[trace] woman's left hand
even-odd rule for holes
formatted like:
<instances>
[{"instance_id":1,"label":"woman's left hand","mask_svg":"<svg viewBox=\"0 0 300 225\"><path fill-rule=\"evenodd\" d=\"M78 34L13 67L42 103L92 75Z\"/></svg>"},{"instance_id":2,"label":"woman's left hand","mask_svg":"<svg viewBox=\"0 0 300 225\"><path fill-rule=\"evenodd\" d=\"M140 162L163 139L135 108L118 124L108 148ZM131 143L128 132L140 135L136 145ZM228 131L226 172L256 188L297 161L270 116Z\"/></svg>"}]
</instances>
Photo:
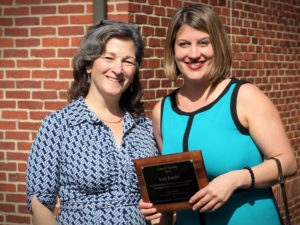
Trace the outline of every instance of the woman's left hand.
<instances>
[{"instance_id":1,"label":"woman's left hand","mask_svg":"<svg viewBox=\"0 0 300 225\"><path fill-rule=\"evenodd\" d=\"M216 210L222 206L229 198L238 186L236 180L237 176L236 171L232 171L225 174L223 174L217 177L213 180L205 187L201 189L195 194L191 197L189 202L193 205L192 207L194 211L198 210L201 212L212 212Z\"/></svg>"}]
</instances>

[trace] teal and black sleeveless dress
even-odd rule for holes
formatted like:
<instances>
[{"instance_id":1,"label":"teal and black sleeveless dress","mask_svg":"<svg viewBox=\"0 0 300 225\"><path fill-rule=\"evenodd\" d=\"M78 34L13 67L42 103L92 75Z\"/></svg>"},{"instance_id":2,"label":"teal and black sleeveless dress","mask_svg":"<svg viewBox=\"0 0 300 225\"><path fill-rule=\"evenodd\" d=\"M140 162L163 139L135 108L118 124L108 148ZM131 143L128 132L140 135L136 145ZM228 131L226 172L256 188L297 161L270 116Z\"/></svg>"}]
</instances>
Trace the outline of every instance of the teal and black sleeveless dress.
<instances>
[{"instance_id":1,"label":"teal and black sleeveless dress","mask_svg":"<svg viewBox=\"0 0 300 225\"><path fill-rule=\"evenodd\" d=\"M187 151L202 150L203 157L209 181L220 175L230 171L242 169L246 166L252 167L262 163L263 156L249 134L248 130L241 125L238 119L236 109L236 102L238 90L240 86L243 82L232 78L230 82L216 100L210 104L190 113L181 111L177 106L175 98L178 89L163 99L162 103L161 128L163 143L162 155ZM281 224L277 206L270 188L255 188L251 190L236 191L225 204L215 212L200 215L198 211L187 210L177 212L175 225L196 225L200 224L213 225L264 225L269 224L276 225Z\"/></svg>"}]
</instances>

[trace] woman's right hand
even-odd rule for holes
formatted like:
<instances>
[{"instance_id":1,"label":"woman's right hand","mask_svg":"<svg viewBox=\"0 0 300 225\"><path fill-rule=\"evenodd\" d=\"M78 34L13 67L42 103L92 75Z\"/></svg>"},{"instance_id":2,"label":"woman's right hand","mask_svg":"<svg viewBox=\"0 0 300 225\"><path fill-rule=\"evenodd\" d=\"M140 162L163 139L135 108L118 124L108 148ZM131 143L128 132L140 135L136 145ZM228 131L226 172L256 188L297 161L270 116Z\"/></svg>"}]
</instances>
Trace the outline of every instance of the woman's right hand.
<instances>
[{"instance_id":1,"label":"woman's right hand","mask_svg":"<svg viewBox=\"0 0 300 225\"><path fill-rule=\"evenodd\" d=\"M37 199L36 195L34 195L32 199L31 205L32 207L32 212L33 224L36 225L57 225L57 223L54 215L50 209L49 209L44 205Z\"/></svg>"},{"instance_id":2,"label":"woman's right hand","mask_svg":"<svg viewBox=\"0 0 300 225\"><path fill-rule=\"evenodd\" d=\"M157 212L157 209L153 207L153 204L151 203L144 202L142 198L139 202L140 213L145 216L145 219L149 221L157 219L160 219L162 215L161 213Z\"/></svg>"}]
</instances>

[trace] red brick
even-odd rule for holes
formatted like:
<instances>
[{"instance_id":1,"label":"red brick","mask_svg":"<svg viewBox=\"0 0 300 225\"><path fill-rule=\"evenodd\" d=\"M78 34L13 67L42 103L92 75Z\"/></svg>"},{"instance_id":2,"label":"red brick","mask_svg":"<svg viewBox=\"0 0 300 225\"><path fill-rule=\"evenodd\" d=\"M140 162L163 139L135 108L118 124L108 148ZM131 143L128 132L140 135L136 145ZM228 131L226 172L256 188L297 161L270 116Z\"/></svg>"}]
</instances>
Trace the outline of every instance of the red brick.
<instances>
[{"instance_id":1,"label":"red brick","mask_svg":"<svg viewBox=\"0 0 300 225\"><path fill-rule=\"evenodd\" d=\"M22 37L27 37L28 35L28 29L26 28L5 28L4 30L5 36L12 36L16 37L20 36L20 37L24 36Z\"/></svg>"},{"instance_id":2,"label":"red brick","mask_svg":"<svg viewBox=\"0 0 300 225\"><path fill-rule=\"evenodd\" d=\"M160 87L160 81L158 80L149 80L149 88L156 88Z\"/></svg>"},{"instance_id":3,"label":"red brick","mask_svg":"<svg viewBox=\"0 0 300 225\"><path fill-rule=\"evenodd\" d=\"M15 21L16 25L19 26L31 26L40 25L40 19L37 17L25 17L23 18L16 18Z\"/></svg>"},{"instance_id":4,"label":"red brick","mask_svg":"<svg viewBox=\"0 0 300 225\"><path fill-rule=\"evenodd\" d=\"M47 115L51 112L47 111L49 112L41 111L39 112L30 112L30 119L35 120L43 120L46 116Z\"/></svg>"},{"instance_id":5,"label":"red brick","mask_svg":"<svg viewBox=\"0 0 300 225\"><path fill-rule=\"evenodd\" d=\"M42 36L55 35L56 33L56 29L53 27L38 27L36 28L31 28L31 35L34 36Z\"/></svg>"},{"instance_id":6,"label":"red brick","mask_svg":"<svg viewBox=\"0 0 300 225\"><path fill-rule=\"evenodd\" d=\"M1 26L12 26L13 24L13 19L11 18L0 18L0 22Z\"/></svg>"},{"instance_id":7,"label":"red brick","mask_svg":"<svg viewBox=\"0 0 300 225\"><path fill-rule=\"evenodd\" d=\"M29 214L30 214L32 213L28 210L27 205L28 204L23 204L25 205L18 205L18 212L21 213L26 214L24 213Z\"/></svg>"},{"instance_id":8,"label":"red brick","mask_svg":"<svg viewBox=\"0 0 300 225\"><path fill-rule=\"evenodd\" d=\"M42 41L44 47L65 47L69 46L69 39L67 38L44 38Z\"/></svg>"},{"instance_id":9,"label":"red brick","mask_svg":"<svg viewBox=\"0 0 300 225\"><path fill-rule=\"evenodd\" d=\"M6 177L6 173L0 173L0 181L6 181L7 180ZM2 160L5 158L3 157L0 159ZM2 153L2 155L3 155L3 154Z\"/></svg>"},{"instance_id":10,"label":"red brick","mask_svg":"<svg viewBox=\"0 0 300 225\"><path fill-rule=\"evenodd\" d=\"M160 19L161 18L153 16L149 16L148 20L148 24L155 25L159 25L160 21L159 23Z\"/></svg>"},{"instance_id":11,"label":"red brick","mask_svg":"<svg viewBox=\"0 0 300 225\"><path fill-rule=\"evenodd\" d=\"M17 66L20 68L37 68L41 67L41 60L39 59L32 60L28 59L29 60L17 60Z\"/></svg>"},{"instance_id":12,"label":"red brick","mask_svg":"<svg viewBox=\"0 0 300 225\"><path fill-rule=\"evenodd\" d=\"M25 80L21 81L16 81L16 84L17 88L31 88L29 89L36 88L41 88L41 81L28 80Z\"/></svg>"},{"instance_id":13,"label":"red brick","mask_svg":"<svg viewBox=\"0 0 300 225\"><path fill-rule=\"evenodd\" d=\"M25 183L26 181L26 174L24 173L10 173L9 176L9 182L21 182ZM22 156L18 156L12 157L11 161L12 160L20 160L25 161L26 163L28 156L27 154L26 159L24 156L24 159L21 159L21 157ZM20 159L13 159L15 158L20 158ZM20 154L19 152L18 154Z\"/></svg>"},{"instance_id":14,"label":"red brick","mask_svg":"<svg viewBox=\"0 0 300 225\"><path fill-rule=\"evenodd\" d=\"M115 15L108 15L108 18L106 19L121 21L125 22L132 21L133 21L133 15L125 14L119 14Z\"/></svg>"},{"instance_id":15,"label":"red brick","mask_svg":"<svg viewBox=\"0 0 300 225\"><path fill-rule=\"evenodd\" d=\"M148 17L145 15L137 15L139 14L135 15L135 23L140 24L147 24Z\"/></svg>"},{"instance_id":16,"label":"red brick","mask_svg":"<svg viewBox=\"0 0 300 225\"><path fill-rule=\"evenodd\" d=\"M16 185L14 184L0 183L0 191L5 192L16 192ZM0 205L0 212L1 210L1 209L3 205L1 203Z\"/></svg>"},{"instance_id":17,"label":"red brick","mask_svg":"<svg viewBox=\"0 0 300 225\"><path fill-rule=\"evenodd\" d=\"M32 93L32 98L35 99L57 99L58 95L57 97L57 92L55 91L36 91Z\"/></svg>"},{"instance_id":18,"label":"red brick","mask_svg":"<svg viewBox=\"0 0 300 225\"><path fill-rule=\"evenodd\" d=\"M39 123L41 122L20 122L22 121L18 122L18 126L19 130L31 130L35 131L39 129L41 124Z\"/></svg>"},{"instance_id":19,"label":"red brick","mask_svg":"<svg viewBox=\"0 0 300 225\"><path fill-rule=\"evenodd\" d=\"M44 67L49 68L66 68L70 67L70 60L66 59L45 59L44 62Z\"/></svg>"},{"instance_id":20,"label":"red brick","mask_svg":"<svg viewBox=\"0 0 300 225\"><path fill-rule=\"evenodd\" d=\"M71 46L72 46L75 47L73 46L78 47L82 39L81 37L72 37L71 42L72 43Z\"/></svg>"},{"instance_id":21,"label":"red brick","mask_svg":"<svg viewBox=\"0 0 300 225\"><path fill-rule=\"evenodd\" d=\"M11 130L15 130L16 128L16 122L14 121L0 121L0 129Z\"/></svg>"},{"instance_id":22,"label":"red brick","mask_svg":"<svg viewBox=\"0 0 300 225\"><path fill-rule=\"evenodd\" d=\"M9 215L7 215L6 218L7 222L13 223L26 224L30 224L30 216L25 217L25 216Z\"/></svg>"},{"instance_id":23,"label":"red brick","mask_svg":"<svg viewBox=\"0 0 300 225\"><path fill-rule=\"evenodd\" d=\"M155 68L155 69L160 67L160 63L159 59L149 59L149 63L148 67L151 68Z\"/></svg>"},{"instance_id":24,"label":"red brick","mask_svg":"<svg viewBox=\"0 0 300 225\"><path fill-rule=\"evenodd\" d=\"M15 67L15 62L12 60L0 60L0 67L4 68L5 67L11 67L9 68Z\"/></svg>"},{"instance_id":25,"label":"red brick","mask_svg":"<svg viewBox=\"0 0 300 225\"><path fill-rule=\"evenodd\" d=\"M30 71L26 70L7 70L6 73L6 77L9 78L19 79L30 78Z\"/></svg>"},{"instance_id":26,"label":"red brick","mask_svg":"<svg viewBox=\"0 0 300 225\"><path fill-rule=\"evenodd\" d=\"M4 50L4 57L8 58L11 57L15 58L17 57L21 58L26 57L28 57L28 50L22 49L8 49Z\"/></svg>"},{"instance_id":27,"label":"red brick","mask_svg":"<svg viewBox=\"0 0 300 225\"><path fill-rule=\"evenodd\" d=\"M56 110L60 109L64 107L69 103L65 102L49 102L49 101L45 103L45 109L50 110Z\"/></svg>"},{"instance_id":28,"label":"red brick","mask_svg":"<svg viewBox=\"0 0 300 225\"><path fill-rule=\"evenodd\" d=\"M149 43L147 44L151 47L160 47L161 45L161 43L159 42L161 42L159 38L149 38Z\"/></svg>"},{"instance_id":29,"label":"red brick","mask_svg":"<svg viewBox=\"0 0 300 225\"><path fill-rule=\"evenodd\" d=\"M55 70L47 70L41 71L43 70L34 70L32 73L32 77L35 78L43 78L47 79L49 78L56 79L57 77L57 71Z\"/></svg>"},{"instance_id":30,"label":"red brick","mask_svg":"<svg viewBox=\"0 0 300 225\"><path fill-rule=\"evenodd\" d=\"M16 0L16 4L29 4L27 5L34 4L40 4L40 0Z\"/></svg>"},{"instance_id":31,"label":"red brick","mask_svg":"<svg viewBox=\"0 0 300 225\"><path fill-rule=\"evenodd\" d=\"M7 131L6 134L6 139L15 140L29 140L29 133L27 132L10 131Z\"/></svg>"},{"instance_id":32,"label":"red brick","mask_svg":"<svg viewBox=\"0 0 300 225\"><path fill-rule=\"evenodd\" d=\"M81 16L70 16L70 23L73 24L92 24L93 22L93 16L91 15L85 15Z\"/></svg>"},{"instance_id":33,"label":"red brick","mask_svg":"<svg viewBox=\"0 0 300 225\"><path fill-rule=\"evenodd\" d=\"M14 44L13 39L4 38L0 38L0 47L13 47L13 42Z\"/></svg>"},{"instance_id":34,"label":"red brick","mask_svg":"<svg viewBox=\"0 0 300 225\"><path fill-rule=\"evenodd\" d=\"M83 35L84 33L84 27L80 26L73 26L71 27L59 27L58 29L58 33L60 36L64 36L79 35Z\"/></svg>"},{"instance_id":35,"label":"red brick","mask_svg":"<svg viewBox=\"0 0 300 225\"><path fill-rule=\"evenodd\" d=\"M1 212L10 213L14 213L16 211L15 206L16 205L10 204L0 204L0 210Z\"/></svg>"},{"instance_id":36,"label":"red brick","mask_svg":"<svg viewBox=\"0 0 300 225\"><path fill-rule=\"evenodd\" d=\"M31 13L32 15L36 14L40 14L44 15L49 14L56 14L56 6L32 6L31 9Z\"/></svg>"},{"instance_id":37,"label":"red brick","mask_svg":"<svg viewBox=\"0 0 300 225\"><path fill-rule=\"evenodd\" d=\"M13 162L7 163L0 162L0 171L16 171L16 163L11 163Z\"/></svg>"},{"instance_id":38,"label":"red brick","mask_svg":"<svg viewBox=\"0 0 300 225\"><path fill-rule=\"evenodd\" d=\"M128 12L129 10L129 4L127 3L120 3L116 4L116 11L121 12Z\"/></svg>"},{"instance_id":39,"label":"red brick","mask_svg":"<svg viewBox=\"0 0 300 225\"><path fill-rule=\"evenodd\" d=\"M84 13L84 5L63 5L58 7L58 12L64 14L64 13L71 14L80 13Z\"/></svg>"},{"instance_id":40,"label":"red brick","mask_svg":"<svg viewBox=\"0 0 300 225\"><path fill-rule=\"evenodd\" d=\"M15 86L15 81L4 81L0 80L0 88L14 88Z\"/></svg>"},{"instance_id":41,"label":"red brick","mask_svg":"<svg viewBox=\"0 0 300 225\"><path fill-rule=\"evenodd\" d=\"M0 108L16 108L16 101L0 101Z\"/></svg>"},{"instance_id":42,"label":"red brick","mask_svg":"<svg viewBox=\"0 0 300 225\"><path fill-rule=\"evenodd\" d=\"M2 118L7 119L24 119L22 120L28 119L27 112L25 111L4 111L3 109L2 114Z\"/></svg>"},{"instance_id":43,"label":"red brick","mask_svg":"<svg viewBox=\"0 0 300 225\"><path fill-rule=\"evenodd\" d=\"M77 49L75 48L69 48L67 49L58 49L58 57L68 57L73 58L76 53L77 53Z\"/></svg>"},{"instance_id":44,"label":"red brick","mask_svg":"<svg viewBox=\"0 0 300 225\"><path fill-rule=\"evenodd\" d=\"M68 91L60 91L59 94L59 99L64 100L66 100L68 95Z\"/></svg>"},{"instance_id":45,"label":"red brick","mask_svg":"<svg viewBox=\"0 0 300 225\"><path fill-rule=\"evenodd\" d=\"M55 50L53 49L32 49L30 55L33 57L40 57L44 58L49 57L55 57Z\"/></svg>"},{"instance_id":46,"label":"red brick","mask_svg":"<svg viewBox=\"0 0 300 225\"><path fill-rule=\"evenodd\" d=\"M16 42L16 47L36 47L40 45L40 39L30 38L28 39L17 39Z\"/></svg>"},{"instance_id":47,"label":"red brick","mask_svg":"<svg viewBox=\"0 0 300 225\"><path fill-rule=\"evenodd\" d=\"M12 98L25 99L30 98L30 92L26 91L28 92L24 91L6 91L6 98Z\"/></svg>"},{"instance_id":48,"label":"red brick","mask_svg":"<svg viewBox=\"0 0 300 225\"><path fill-rule=\"evenodd\" d=\"M5 6L6 5L10 6L13 5L13 0L1 0L1 6Z\"/></svg>"},{"instance_id":49,"label":"red brick","mask_svg":"<svg viewBox=\"0 0 300 225\"><path fill-rule=\"evenodd\" d=\"M43 103L38 101L19 101L18 104L18 108L25 109L42 109L43 107Z\"/></svg>"},{"instance_id":50,"label":"red brick","mask_svg":"<svg viewBox=\"0 0 300 225\"><path fill-rule=\"evenodd\" d=\"M72 79L73 77L73 70L60 70L59 73L59 78L62 79Z\"/></svg>"},{"instance_id":51,"label":"red brick","mask_svg":"<svg viewBox=\"0 0 300 225\"><path fill-rule=\"evenodd\" d=\"M160 16L165 16L166 15L166 11L165 7L155 7L154 10L154 14Z\"/></svg>"},{"instance_id":52,"label":"red brick","mask_svg":"<svg viewBox=\"0 0 300 225\"><path fill-rule=\"evenodd\" d=\"M69 82L63 81L44 81L44 88L47 89L53 89L57 90L62 89L68 89L69 87Z\"/></svg>"},{"instance_id":53,"label":"red brick","mask_svg":"<svg viewBox=\"0 0 300 225\"><path fill-rule=\"evenodd\" d=\"M26 151L30 150L31 146L32 146L32 142L18 142L17 145L17 149L20 150L26 150ZM19 166L22 164L18 164ZM26 163L25 166L26 168ZM21 171L23 171L22 169ZM41 123L40 124L41 126Z\"/></svg>"},{"instance_id":54,"label":"red brick","mask_svg":"<svg viewBox=\"0 0 300 225\"><path fill-rule=\"evenodd\" d=\"M46 17L43 17L42 20L42 25L55 25L55 26L59 25L68 24L68 17L66 16L50 16Z\"/></svg>"},{"instance_id":55,"label":"red brick","mask_svg":"<svg viewBox=\"0 0 300 225\"><path fill-rule=\"evenodd\" d=\"M0 142L0 149L9 150L14 150L15 148L15 144L12 142Z\"/></svg>"},{"instance_id":56,"label":"red brick","mask_svg":"<svg viewBox=\"0 0 300 225\"><path fill-rule=\"evenodd\" d=\"M60 3L58 4L69 2L69 0L43 0L43 3L47 4L48 3Z\"/></svg>"},{"instance_id":57,"label":"red brick","mask_svg":"<svg viewBox=\"0 0 300 225\"><path fill-rule=\"evenodd\" d=\"M29 8L27 7L12 7L8 8L4 8L4 15L7 16L11 15L12 16L19 15L17 16L24 15L29 15Z\"/></svg>"}]
</instances>

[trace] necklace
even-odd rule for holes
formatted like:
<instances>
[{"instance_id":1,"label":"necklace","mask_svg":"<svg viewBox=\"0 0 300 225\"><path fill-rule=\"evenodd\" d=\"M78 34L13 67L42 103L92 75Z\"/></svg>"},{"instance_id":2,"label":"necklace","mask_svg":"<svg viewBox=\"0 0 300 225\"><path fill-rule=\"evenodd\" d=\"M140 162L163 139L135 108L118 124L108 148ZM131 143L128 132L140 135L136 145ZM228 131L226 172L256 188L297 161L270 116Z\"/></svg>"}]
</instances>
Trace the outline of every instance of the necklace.
<instances>
[{"instance_id":1,"label":"necklace","mask_svg":"<svg viewBox=\"0 0 300 225\"><path fill-rule=\"evenodd\" d=\"M112 123L116 124L121 122L123 119L123 118L122 116L119 120L115 121L108 121L103 119L99 117L102 121L108 123Z\"/></svg>"}]
</instances>

